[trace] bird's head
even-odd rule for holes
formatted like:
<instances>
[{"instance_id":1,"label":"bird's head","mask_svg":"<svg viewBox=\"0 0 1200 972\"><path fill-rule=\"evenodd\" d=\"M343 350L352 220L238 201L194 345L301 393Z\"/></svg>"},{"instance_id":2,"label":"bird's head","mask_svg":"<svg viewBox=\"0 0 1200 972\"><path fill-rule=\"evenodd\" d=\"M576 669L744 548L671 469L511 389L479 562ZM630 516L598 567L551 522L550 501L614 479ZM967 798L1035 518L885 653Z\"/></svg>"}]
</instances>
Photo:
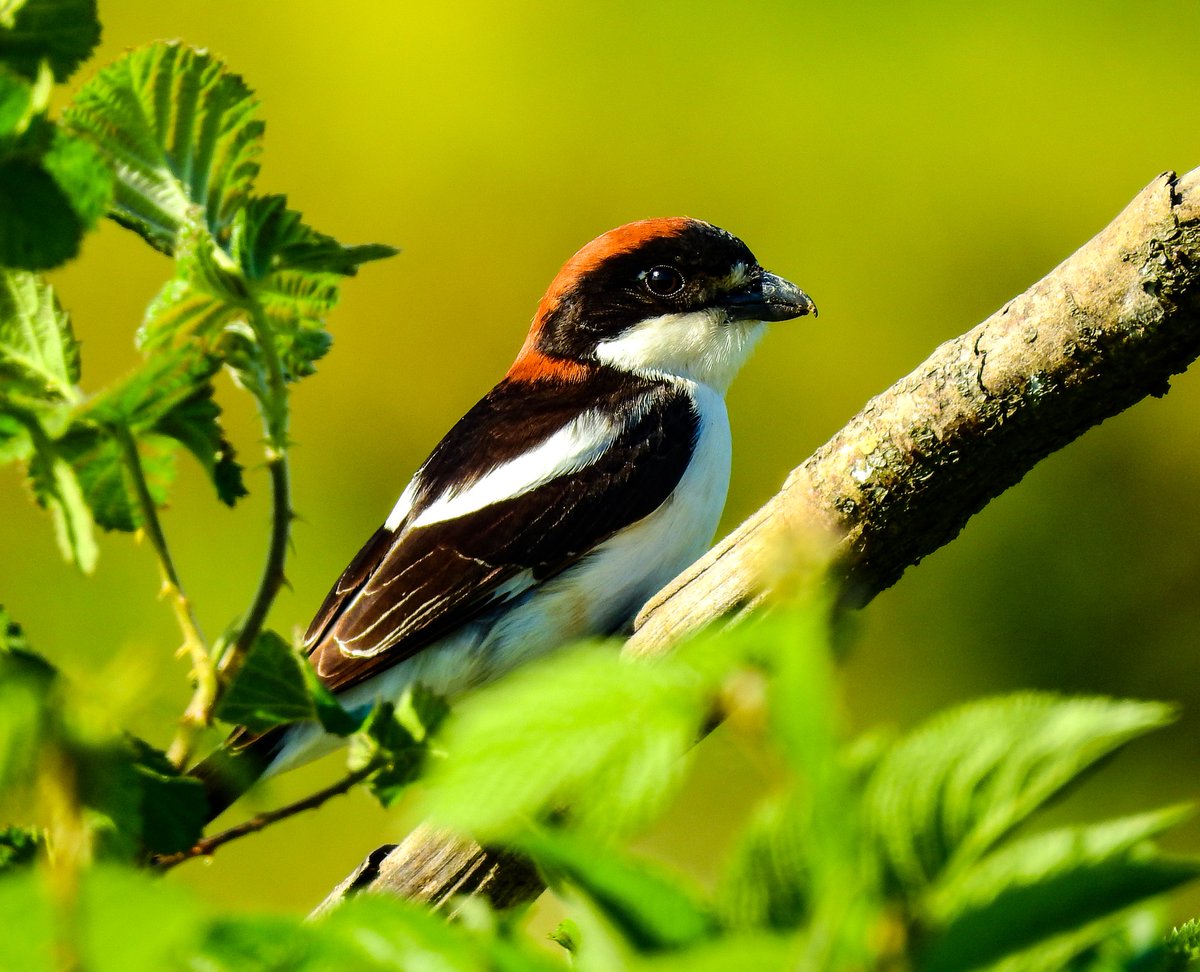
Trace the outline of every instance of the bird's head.
<instances>
[{"instance_id":1,"label":"bird's head","mask_svg":"<svg viewBox=\"0 0 1200 972\"><path fill-rule=\"evenodd\" d=\"M585 375L591 366L606 365L633 373L680 376L724 390L769 322L784 321L817 312L812 300L794 284L763 269L743 241L708 222L687 218L661 218L630 223L603 234L579 250L558 273L542 299L526 342L509 375L523 379L552 378L567 380Z\"/></svg>"}]
</instances>

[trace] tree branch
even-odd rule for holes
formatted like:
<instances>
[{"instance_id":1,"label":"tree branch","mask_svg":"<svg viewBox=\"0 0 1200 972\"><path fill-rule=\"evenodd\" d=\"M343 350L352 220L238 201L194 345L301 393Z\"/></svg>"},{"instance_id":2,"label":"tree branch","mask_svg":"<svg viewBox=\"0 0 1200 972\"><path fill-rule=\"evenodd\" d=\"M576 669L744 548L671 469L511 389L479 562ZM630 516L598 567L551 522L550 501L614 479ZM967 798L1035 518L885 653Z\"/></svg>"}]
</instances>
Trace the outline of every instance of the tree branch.
<instances>
[{"instance_id":1,"label":"tree branch","mask_svg":"<svg viewBox=\"0 0 1200 972\"><path fill-rule=\"evenodd\" d=\"M332 798L346 793L377 770L380 764L373 762L349 773L334 783L306 797L273 810L260 813L228 829L202 839L186 850L154 857L151 862L153 867L161 871L166 871L185 861L195 857L212 855L220 846L263 829L272 824L305 811L316 809Z\"/></svg>"},{"instance_id":2,"label":"tree branch","mask_svg":"<svg viewBox=\"0 0 1200 972\"><path fill-rule=\"evenodd\" d=\"M704 557L665 588L642 610L625 650L630 655L662 654L684 634L752 603L770 580L781 544L818 533L834 537L844 606L861 607L924 557L955 537L970 517L1055 450L1148 395L1164 395L1171 375L1181 372L1200 354L1200 171L1178 178L1169 172L1156 179L1103 231L1030 289L1016 297L982 323L936 349L923 364L876 398L789 476L781 491ZM320 907L325 911L340 898L366 890L412 896L413 876L432 858L444 863L439 872L456 877L469 868L498 882L509 862L467 840L421 828L400 845L368 857L370 879L347 879ZM438 901L450 893L474 893L483 884L471 881L422 887L420 899ZM517 904L536 896L535 884L501 903Z\"/></svg>"}]
</instances>

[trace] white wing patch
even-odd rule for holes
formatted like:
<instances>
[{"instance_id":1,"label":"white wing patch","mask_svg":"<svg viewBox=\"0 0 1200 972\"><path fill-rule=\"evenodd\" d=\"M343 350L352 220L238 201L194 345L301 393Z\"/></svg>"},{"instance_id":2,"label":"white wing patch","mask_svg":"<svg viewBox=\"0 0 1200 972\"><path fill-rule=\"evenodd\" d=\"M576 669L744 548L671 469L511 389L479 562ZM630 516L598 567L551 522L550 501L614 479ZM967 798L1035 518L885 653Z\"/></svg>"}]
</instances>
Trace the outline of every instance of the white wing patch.
<instances>
[{"instance_id":1,"label":"white wing patch","mask_svg":"<svg viewBox=\"0 0 1200 972\"><path fill-rule=\"evenodd\" d=\"M407 485L385 523L384 528L392 533L399 527L408 516L412 508L419 478L419 473Z\"/></svg>"},{"instance_id":2,"label":"white wing patch","mask_svg":"<svg viewBox=\"0 0 1200 972\"><path fill-rule=\"evenodd\" d=\"M523 495L561 476L573 474L591 464L611 446L619 433L623 422L598 411L590 411L576 418L537 446L514 459L497 466L480 478L461 487L452 487L419 510L414 518L410 519L421 473L408 485L385 523L385 528L393 532L400 527L415 528L461 517L502 501Z\"/></svg>"}]
</instances>

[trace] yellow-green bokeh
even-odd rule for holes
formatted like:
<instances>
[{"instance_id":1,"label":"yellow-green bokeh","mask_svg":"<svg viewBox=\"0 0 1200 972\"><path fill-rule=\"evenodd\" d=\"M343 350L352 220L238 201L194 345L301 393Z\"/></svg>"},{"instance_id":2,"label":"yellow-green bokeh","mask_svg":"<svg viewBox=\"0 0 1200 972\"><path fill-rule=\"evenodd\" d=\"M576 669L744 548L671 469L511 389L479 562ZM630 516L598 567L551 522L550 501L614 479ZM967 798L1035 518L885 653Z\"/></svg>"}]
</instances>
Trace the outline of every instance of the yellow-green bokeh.
<instances>
[{"instance_id":1,"label":"yellow-green bokeh","mask_svg":"<svg viewBox=\"0 0 1200 972\"><path fill-rule=\"evenodd\" d=\"M744 237L765 265L802 285L819 303L821 318L777 326L730 394L736 458L726 526L758 506L796 464L875 393L1035 280L1089 237L1161 170L1200 165L1200 4L1196 0L846 3L446 2L435 4L109 0L100 4L105 33L98 64L150 39L178 37L219 54L259 92L268 126L260 187L285 193L316 227L349 242L388 241L405 251L348 283L333 323L335 350L294 398L295 551L273 621L284 630L304 625L337 572L390 508L407 477L443 431L505 370L542 291L564 258L596 233L633 218L684 213L709 219ZM1198 382L1184 375L1165 400L1145 402L1047 461L861 615L859 641L847 665L847 709L853 726L908 725L937 705L1023 686L1182 700L1188 708L1179 728L1126 754L1077 812L1117 812L1193 796L1200 745ZM123 535L105 539L98 575L82 580L57 558L48 520L29 503L14 471L0 469L0 601L77 681L163 744L186 692L168 608L155 602L156 572L150 552ZM372 846L401 836L404 820L355 795L176 873L216 903L269 909L309 907ZM132 333L169 264L130 234L106 225L54 280L84 342L84 388L94 389L133 364ZM259 571L266 531L263 470L249 470L253 498L233 513L215 504L196 470L187 470L165 525L206 629L213 634L245 606ZM726 820L762 783L720 733L701 756L698 781L652 843L686 867L710 874ZM253 462L257 433L245 400L221 387L242 455ZM328 761L277 783L272 798L297 795L337 770Z\"/></svg>"}]
</instances>

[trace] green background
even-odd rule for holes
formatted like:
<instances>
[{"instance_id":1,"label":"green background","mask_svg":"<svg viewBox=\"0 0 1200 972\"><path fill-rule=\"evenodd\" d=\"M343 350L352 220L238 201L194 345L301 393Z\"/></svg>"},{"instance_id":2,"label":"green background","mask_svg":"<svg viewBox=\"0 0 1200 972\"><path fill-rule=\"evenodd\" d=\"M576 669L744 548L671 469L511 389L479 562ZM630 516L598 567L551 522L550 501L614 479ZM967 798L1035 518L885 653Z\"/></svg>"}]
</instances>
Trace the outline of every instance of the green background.
<instances>
[{"instance_id":1,"label":"green background","mask_svg":"<svg viewBox=\"0 0 1200 972\"><path fill-rule=\"evenodd\" d=\"M1080 246L1161 170L1200 165L1196 80L1200 66L1200 4L1192 0L974 3L400 3L163 2L101 2L105 36L94 67L149 39L178 37L219 54L259 92L268 126L260 190L285 191L313 225L347 242L392 242L405 252L350 281L332 321L335 349L294 397L296 527L290 581L272 616L280 630L302 629L340 569L387 513L411 472L450 424L505 371L548 280L577 247L607 228L641 217L684 214L706 218L742 236L765 264L814 296L822 316L776 327L729 393L736 459L724 531L765 501L793 467L876 393L913 368L940 342L972 326ZM846 722L856 729L908 725L944 703L1024 686L1167 699L1186 705L1179 727L1135 747L1073 801L1072 813L1089 818L1195 796L1200 739L1200 600L1198 380L1182 375L1166 399L1144 402L1046 461L859 616L845 681ZM58 559L48 519L29 502L17 473L0 474L0 601L96 701L164 746L187 694L170 610L154 600L158 577L150 550L122 536L105 538L97 576L80 578ZM374 845L398 839L411 821L404 807L386 813L358 793L175 872L216 905L308 909ZM215 505L198 469L187 468L165 523L181 573L211 636L248 604L267 538L265 472L249 469L250 499L233 512ZM133 331L170 266L132 235L108 224L86 241L81 260L52 277L84 343L84 387L93 391L134 364ZM766 784L752 759L719 732L701 747L694 781L646 846L702 877L711 873L735 818ZM339 772L335 757L263 788L260 806L301 795ZM254 462L257 432L246 398L220 388L243 458ZM1200 827L1175 842L1200 850ZM1200 912L1196 893L1179 908Z\"/></svg>"}]
</instances>

